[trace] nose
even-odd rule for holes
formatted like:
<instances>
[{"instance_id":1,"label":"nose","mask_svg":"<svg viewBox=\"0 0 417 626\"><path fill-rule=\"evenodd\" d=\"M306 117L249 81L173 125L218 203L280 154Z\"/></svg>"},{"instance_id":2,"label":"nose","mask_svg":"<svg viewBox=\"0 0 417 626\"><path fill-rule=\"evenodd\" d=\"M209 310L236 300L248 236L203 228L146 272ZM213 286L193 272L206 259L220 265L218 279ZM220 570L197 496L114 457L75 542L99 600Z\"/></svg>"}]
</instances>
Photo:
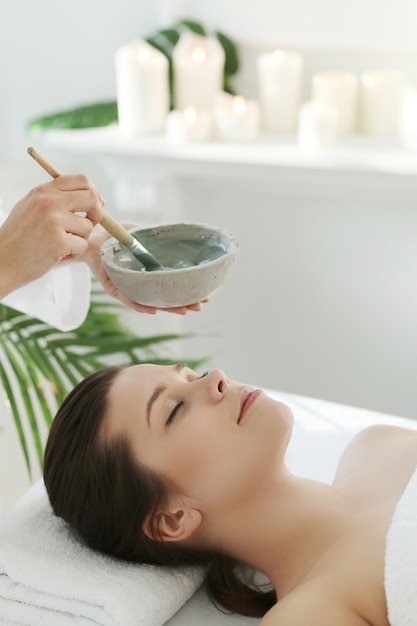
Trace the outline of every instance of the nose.
<instances>
[{"instance_id":1,"label":"nose","mask_svg":"<svg viewBox=\"0 0 417 626\"><path fill-rule=\"evenodd\" d=\"M209 374L202 380L207 384L207 389L210 399L216 402L221 401L224 397L227 388L229 384L229 382L224 373L221 369L215 369L211 370Z\"/></svg>"}]
</instances>

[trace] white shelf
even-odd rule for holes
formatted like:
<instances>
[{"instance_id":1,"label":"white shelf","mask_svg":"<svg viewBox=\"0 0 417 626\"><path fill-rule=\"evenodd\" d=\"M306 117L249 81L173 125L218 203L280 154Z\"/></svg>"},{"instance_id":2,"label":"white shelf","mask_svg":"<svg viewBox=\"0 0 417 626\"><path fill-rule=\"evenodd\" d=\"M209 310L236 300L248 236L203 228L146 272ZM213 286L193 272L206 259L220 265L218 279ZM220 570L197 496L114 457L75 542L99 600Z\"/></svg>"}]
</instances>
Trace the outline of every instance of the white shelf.
<instances>
[{"instance_id":1,"label":"white shelf","mask_svg":"<svg viewBox=\"0 0 417 626\"><path fill-rule=\"evenodd\" d=\"M361 172L411 176L417 174L417 152L406 150L397 142L379 141L363 136L351 136L335 147L312 153L301 150L297 145L294 137L263 136L255 142L229 143L216 141L201 143L175 144L169 143L163 135L136 138L123 136L116 125L103 128L79 130L52 130L42 133L41 140L45 145L72 153L145 159L159 159L171 162L229 165L233 166L248 165L255 167L278 167Z\"/></svg>"}]
</instances>

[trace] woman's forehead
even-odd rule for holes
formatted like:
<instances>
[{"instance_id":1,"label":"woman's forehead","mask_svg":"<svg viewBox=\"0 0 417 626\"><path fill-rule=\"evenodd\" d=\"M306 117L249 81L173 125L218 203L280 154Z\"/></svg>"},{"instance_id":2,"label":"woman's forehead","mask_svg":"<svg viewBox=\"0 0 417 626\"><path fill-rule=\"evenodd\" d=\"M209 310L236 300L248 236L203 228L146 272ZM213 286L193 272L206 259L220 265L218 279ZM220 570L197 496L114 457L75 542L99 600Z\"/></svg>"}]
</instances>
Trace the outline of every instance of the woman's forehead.
<instances>
[{"instance_id":1,"label":"woman's forehead","mask_svg":"<svg viewBox=\"0 0 417 626\"><path fill-rule=\"evenodd\" d=\"M139 364L124 368L116 378L110 390L108 407L110 416L115 413L120 414L122 411L130 413L132 409L136 411L145 410L148 398L155 386L166 383L167 377L179 366L168 366L152 364Z\"/></svg>"}]
</instances>

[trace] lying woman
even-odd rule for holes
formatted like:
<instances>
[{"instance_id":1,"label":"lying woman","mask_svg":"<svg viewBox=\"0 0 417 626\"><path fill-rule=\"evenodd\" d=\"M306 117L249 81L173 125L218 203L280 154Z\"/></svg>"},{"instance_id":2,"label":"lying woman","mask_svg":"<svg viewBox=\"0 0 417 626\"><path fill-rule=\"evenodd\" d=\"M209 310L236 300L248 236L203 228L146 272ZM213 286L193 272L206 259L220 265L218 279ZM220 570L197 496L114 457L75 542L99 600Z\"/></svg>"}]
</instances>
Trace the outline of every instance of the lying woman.
<instances>
[{"instance_id":1,"label":"lying woman","mask_svg":"<svg viewBox=\"0 0 417 626\"><path fill-rule=\"evenodd\" d=\"M92 548L131 561L166 565L206 564L208 568L208 589L215 602L244 615L263 616L261 626L389 626L384 581L386 537L395 508L417 466L417 432L392 426L372 426L355 436L342 455L332 486L290 474L285 464L285 453L291 437L293 418L290 408L262 392L229 380L219 368L200 376L183 365L165 367L147 364L124 368L108 368L88 377L67 396L53 423L45 452L44 479L54 512L69 522ZM263 572L272 583L273 590L255 589L245 581L242 564Z\"/></svg>"}]
</instances>

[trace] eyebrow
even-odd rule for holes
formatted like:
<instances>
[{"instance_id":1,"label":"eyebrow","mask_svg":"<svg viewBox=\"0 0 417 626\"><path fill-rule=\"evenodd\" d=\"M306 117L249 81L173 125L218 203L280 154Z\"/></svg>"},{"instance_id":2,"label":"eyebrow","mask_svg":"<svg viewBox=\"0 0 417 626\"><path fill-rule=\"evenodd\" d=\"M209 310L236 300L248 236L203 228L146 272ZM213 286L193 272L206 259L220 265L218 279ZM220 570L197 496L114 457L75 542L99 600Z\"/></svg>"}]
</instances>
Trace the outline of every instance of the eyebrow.
<instances>
[{"instance_id":1,"label":"eyebrow","mask_svg":"<svg viewBox=\"0 0 417 626\"><path fill-rule=\"evenodd\" d=\"M155 402L159 397L167 388L165 384L157 386L154 390L147 404L146 413L146 417L149 429L150 427L150 421L151 411L153 406ZM175 372L179 372L187 366L184 364L180 363L175 366Z\"/></svg>"}]
</instances>

